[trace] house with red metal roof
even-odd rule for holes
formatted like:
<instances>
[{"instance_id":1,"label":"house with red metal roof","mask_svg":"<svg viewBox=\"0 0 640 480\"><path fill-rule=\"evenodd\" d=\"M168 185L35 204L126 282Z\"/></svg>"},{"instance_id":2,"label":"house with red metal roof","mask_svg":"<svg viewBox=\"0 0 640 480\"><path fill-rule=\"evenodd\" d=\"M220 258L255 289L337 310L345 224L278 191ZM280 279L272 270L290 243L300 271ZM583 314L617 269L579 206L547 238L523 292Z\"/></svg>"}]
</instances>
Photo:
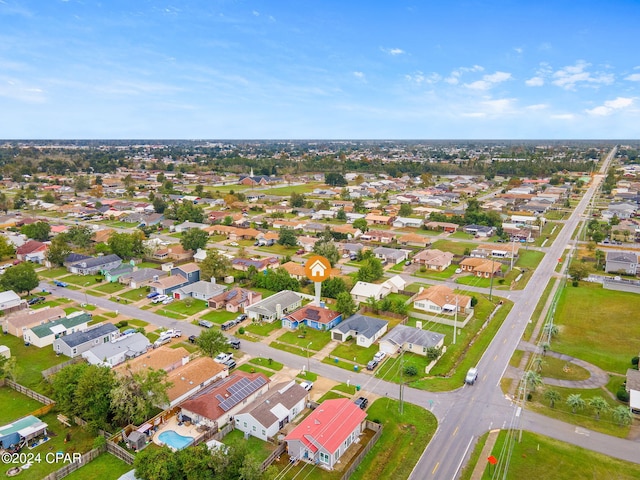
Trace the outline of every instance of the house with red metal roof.
<instances>
[{"instance_id":1,"label":"house with red metal roof","mask_svg":"<svg viewBox=\"0 0 640 480\"><path fill-rule=\"evenodd\" d=\"M287 451L292 459L298 459L332 469L349 447L357 441L362 431L366 413L348 398L326 400L320 405L293 430L284 439L287 444Z\"/></svg>"}]
</instances>

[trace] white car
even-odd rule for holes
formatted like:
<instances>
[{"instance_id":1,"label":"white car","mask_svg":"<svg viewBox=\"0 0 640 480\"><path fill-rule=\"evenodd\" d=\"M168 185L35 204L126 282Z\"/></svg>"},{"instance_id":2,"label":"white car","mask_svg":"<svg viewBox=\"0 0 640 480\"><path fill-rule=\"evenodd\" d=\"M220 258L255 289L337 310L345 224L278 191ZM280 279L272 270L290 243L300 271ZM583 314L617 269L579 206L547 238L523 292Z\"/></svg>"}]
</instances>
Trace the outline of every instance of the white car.
<instances>
[{"instance_id":1,"label":"white car","mask_svg":"<svg viewBox=\"0 0 640 480\"><path fill-rule=\"evenodd\" d=\"M465 384L472 385L476 382L478 375L478 369L476 368L470 368L467 373L466 377L465 378Z\"/></svg>"},{"instance_id":2,"label":"white car","mask_svg":"<svg viewBox=\"0 0 640 480\"><path fill-rule=\"evenodd\" d=\"M311 390L313 386L313 382L305 381L300 383L300 386L304 388L305 390L309 391Z\"/></svg>"},{"instance_id":3,"label":"white car","mask_svg":"<svg viewBox=\"0 0 640 480\"><path fill-rule=\"evenodd\" d=\"M160 295L153 298L152 303L156 304L162 302L168 298L170 298L166 295Z\"/></svg>"},{"instance_id":4,"label":"white car","mask_svg":"<svg viewBox=\"0 0 640 480\"><path fill-rule=\"evenodd\" d=\"M375 360L379 363L380 362L385 358L386 354L385 352L381 351L380 351L376 353L373 358Z\"/></svg>"},{"instance_id":5,"label":"white car","mask_svg":"<svg viewBox=\"0 0 640 480\"><path fill-rule=\"evenodd\" d=\"M236 242L232 242L230 243L229 244L229 245L235 247L239 246L240 245Z\"/></svg>"},{"instance_id":6,"label":"white car","mask_svg":"<svg viewBox=\"0 0 640 480\"><path fill-rule=\"evenodd\" d=\"M162 304L166 305L172 303L174 300L174 298L170 297L162 301Z\"/></svg>"},{"instance_id":7,"label":"white car","mask_svg":"<svg viewBox=\"0 0 640 480\"><path fill-rule=\"evenodd\" d=\"M462 269L458 268L455 270L455 274L459 274L462 273Z\"/></svg>"},{"instance_id":8,"label":"white car","mask_svg":"<svg viewBox=\"0 0 640 480\"><path fill-rule=\"evenodd\" d=\"M229 361L233 359L233 355L230 353L219 353L214 359L215 362L222 364L224 364Z\"/></svg>"}]
</instances>

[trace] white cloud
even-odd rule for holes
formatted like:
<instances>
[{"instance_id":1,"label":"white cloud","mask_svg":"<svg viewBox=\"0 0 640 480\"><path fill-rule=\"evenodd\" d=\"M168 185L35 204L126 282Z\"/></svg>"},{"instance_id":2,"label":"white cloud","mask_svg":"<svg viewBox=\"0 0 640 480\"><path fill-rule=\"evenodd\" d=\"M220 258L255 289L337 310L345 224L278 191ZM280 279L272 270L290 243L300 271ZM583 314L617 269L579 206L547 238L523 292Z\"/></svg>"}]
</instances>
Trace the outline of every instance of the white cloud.
<instances>
[{"instance_id":1,"label":"white cloud","mask_svg":"<svg viewBox=\"0 0 640 480\"><path fill-rule=\"evenodd\" d=\"M640 81L640 74L636 73L635 74L627 75L629 76L625 77L625 80L632 81Z\"/></svg>"},{"instance_id":2,"label":"white cloud","mask_svg":"<svg viewBox=\"0 0 640 480\"><path fill-rule=\"evenodd\" d=\"M522 54L523 52L523 48L519 47L514 47L514 51L519 54Z\"/></svg>"},{"instance_id":3,"label":"white cloud","mask_svg":"<svg viewBox=\"0 0 640 480\"><path fill-rule=\"evenodd\" d=\"M422 71L418 71L413 74L409 74L405 75L405 79L409 82L418 85L427 84L431 85L439 82L442 78L438 73L432 73L426 76Z\"/></svg>"},{"instance_id":4,"label":"white cloud","mask_svg":"<svg viewBox=\"0 0 640 480\"><path fill-rule=\"evenodd\" d=\"M551 115L552 120L553 119L564 120L570 120L574 119L574 115L569 113L567 114L557 114Z\"/></svg>"},{"instance_id":5,"label":"white cloud","mask_svg":"<svg viewBox=\"0 0 640 480\"><path fill-rule=\"evenodd\" d=\"M468 88L475 90L487 90L497 84L508 80L512 78L512 74L505 72L494 72L496 73L485 75L481 78L483 79L464 85Z\"/></svg>"},{"instance_id":6,"label":"white cloud","mask_svg":"<svg viewBox=\"0 0 640 480\"><path fill-rule=\"evenodd\" d=\"M459 83L459 79L463 73L484 71L483 67L478 65L474 65L471 67L461 67L457 69L452 71L449 76L445 78L445 82L446 82L452 85L455 85Z\"/></svg>"},{"instance_id":7,"label":"white cloud","mask_svg":"<svg viewBox=\"0 0 640 480\"><path fill-rule=\"evenodd\" d=\"M631 106L634 102L634 98L622 97L618 97L613 100L605 101L603 105L595 107L596 108L585 110L588 114L596 116L606 116L611 115L614 111L626 108Z\"/></svg>"},{"instance_id":8,"label":"white cloud","mask_svg":"<svg viewBox=\"0 0 640 480\"><path fill-rule=\"evenodd\" d=\"M401 55L406 53L405 51L399 48L381 48L382 51L390 55L395 56Z\"/></svg>"},{"instance_id":9,"label":"white cloud","mask_svg":"<svg viewBox=\"0 0 640 480\"><path fill-rule=\"evenodd\" d=\"M548 108L548 105L544 104L534 104L526 107L524 107L528 110L532 110L535 111L542 110Z\"/></svg>"},{"instance_id":10,"label":"white cloud","mask_svg":"<svg viewBox=\"0 0 640 480\"><path fill-rule=\"evenodd\" d=\"M539 76L535 76L525 81L525 85L533 87L539 86L543 86L544 84L544 80L543 78Z\"/></svg>"},{"instance_id":11,"label":"white cloud","mask_svg":"<svg viewBox=\"0 0 640 480\"><path fill-rule=\"evenodd\" d=\"M353 74L356 78L360 79L364 79L365 78L365 74L363 72L359 71L354 71Z\"/></svg>"},{"instance_id":12,"label":"white cloud","mask_svg":"<svg viewBox=\"0 0 640 480\"><path fill-rule=\"evenodd\" d=\"M254 10L253 9L252 14L257 17L261 15L260 14L258 11Z\"/></svg>"},{"instance_id":13,"label":"white cloud","mask_svg":"<svg viewBox=\"0 0 640 480\"><path fill-rule=\"evenodd\" d=\"M613 74L599 72L591 73L586 70L592 65L583 61L579 61L574 65L565 67L553 73L553 84L567 90L574 90L579 85L587 85L596 86L602 84L611 84L614 80Z\"/></svg>"}]
</instances>

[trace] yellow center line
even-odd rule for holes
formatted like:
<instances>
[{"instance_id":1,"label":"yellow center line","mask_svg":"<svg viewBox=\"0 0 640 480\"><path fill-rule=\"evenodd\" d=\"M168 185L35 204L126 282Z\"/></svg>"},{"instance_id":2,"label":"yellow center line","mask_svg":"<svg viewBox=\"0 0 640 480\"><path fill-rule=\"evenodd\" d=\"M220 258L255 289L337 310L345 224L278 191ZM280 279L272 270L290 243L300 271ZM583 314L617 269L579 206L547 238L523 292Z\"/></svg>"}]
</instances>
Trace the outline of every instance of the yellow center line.
<instances>
[{"instance_id":1,"label":"yellow center line","mask_svg":"<svg viewBox=\"0 0 640 480\"><path fill-rule=\"evenodd\" d=\"M437 470L439 466L439 462L438 462L432 471L432 475L434 475Z\"/></svg>"},{"instance_id":2,"label":"yellow center line","mask_svg":"<svg viewBox=\"0 0 640 480\"><path fill-rule=\"evenodd\" d=\"M453 436L455 436L457 434L459 427L456 427L452 435Z\"/></svg>"}]
</instances>

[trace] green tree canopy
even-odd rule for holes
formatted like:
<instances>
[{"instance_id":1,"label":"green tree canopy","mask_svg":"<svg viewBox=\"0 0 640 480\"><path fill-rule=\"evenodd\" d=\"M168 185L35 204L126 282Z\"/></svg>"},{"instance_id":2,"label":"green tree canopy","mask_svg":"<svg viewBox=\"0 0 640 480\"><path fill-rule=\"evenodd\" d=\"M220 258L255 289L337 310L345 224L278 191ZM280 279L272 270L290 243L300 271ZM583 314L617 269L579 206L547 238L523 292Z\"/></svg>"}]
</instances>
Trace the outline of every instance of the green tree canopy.
<instances>
[{"instance_id":1,"label":"green tree canopy","mask_svg":"<svg viewBox=\"0 0 640 480\"><path fill-rule=\"evenodd\" d=\"M200 264L200 268L201 278L206 281L209 281L212 277L218 279L224 277L227 271L231 266L231 261L226 257L217 251L215 250L207 250L207 256Z\"/></svg>"},{"instance_id":2,"label":"green tree canopy","mask_svg":"<svg viewBox=\"0 0 640 480\"><path fill-rule=\"evenodd\" d=\"M305 197L302 193L292 192L290 198L289 203L292 208L299 208L303 207L306 201Z\"/></svg>"},{"instance_id":3,"label":"green tree canopy","mask_svg":"<svg viewBox=\"0 0 640 480\"><path fill-rule=\"evenodd\" d=\"M208 233L203 230L199 228L190 228L183 232L180 241L181 244L185 250L191 250L195 252L199 249L204 248L207 244L209 237Z\"/></svg>"},{"instance_id":4,"label":"green tree canopy","mask_svg":"<svg viewBox=\"0 0 640 480\"><path fill-rule=\"evenodd\" d=\"M198 347L202 352L204 354L211 357L215 357L219 353L226 351L228 348L228 340L219 329L211 329L203 330L197 338L196 343Z\"/></svg>"},{"instance_id":5,"label":"green tree canopy","mask_svg":"<svg viewBox=\"0 0 640 480\"><path fill-rule=\"evenodd\" d=\"M356 277L358 281L369 282L373 282L381 278L384 272L382 264L379 259L374 257L370 257L365 260L363 264L357 272Z\"/></svg>"},{"instance_id":6,"label":"green tree canopy","mask_svg":"<svg viewBox=\"0 0 640 480\"><path fill-rule=\"evenodd\" d=\"M336 310L343 314L344 320L354 314L357 310L357 306L355 302L349 292L344 291L337 294L336 303Z\"/></svg>"},{"instance_id":7,"label":"green tree canopy","mask_svg":"<svg viewBox=\"0 0 640 480\"><path fill-rule=\"evenodd\" d=\"M344 292L348 290L346 283L342 278L338 277L332 277L322 282L321 289L321 295L324 297L333 298L337 298L339 293Z\"/></svg>"},{"instance_id":8,"label":"green tree canopy","mask_svg":"<svg viewBox=\"0 0 640 480\"><path fill-rule=\"evenodd\" d=\"M0 236L0 260L15 255L15 248L8 240L6 236Z\"/></svg>"},{"instance_id":9,"label":"green tree canopy","mask_svg":"<svg viewBox=\"0 0 640 480\"><path fill-rule=\"evenodd\" d=\"M353 224L352 224L354 228L361 230L363 233L367 231L368 230L368 226L367 221L363 218L359 218L355 220L354 220Z\"/></svg>"},{"instance_id":10,"label":"green tree canopy","mask_svg":"<svg viewBox=\"0 0 640 480\"><path fill-rule=\"evenodd\" d=\"M29 262L23 262L19 264L9 267L1 277L0 275L0 286L5 290L12 290L19 294L25 292L29 293L37 287L39 283L39 279L33 265Z\"/></svg>"},{"instance_id":11,"label":"green tree canopy","mask_svg":"<svg viewBox=\"0 0 640 480\"><path fill-rule=\"evenodd\" d=\"M111 252L126 260L135 257L140 256L144 254L144 247L143 243L144 237L144 233L138 230L132 233L120 233L116 232L111 235L107 243Z\"/></svg>"},{"instance_id":12,"label":"green tree canopy","mask_svg":"<svg viewBox=\"0 0 640 480\"><path fill-rule=\"evenodd\" d=\"M51 227L49 223L40 221L34 223L23 225L20 230L22 234L26 235L28 238L43 242L48 240L51 231Z\"/></svg>"},{"instance_id":13,"label":"green tree canopy","mask_svg":"<svg viewBox=\"0 0 640 480\"><path fill-rule=\"evenodd\" d=\"M293 229L287 228L281 228L279 232L278 244L285 246L293 247L297 245L297 237Z\"/></svg>"},{"instance_id":14,"label":"green tree canopy","mask_svg":"<svg viewBox=\"0 0 640 480\"><path fill-rule=\"evenodd\" d=\"M331 172L333 173L329 173L325 174L325 183L330 186L346 186L348 182L346 180L342 174Z\"/></svg>"},{"instance_id":15,"label":"green tree canopy","mask_svg":"<svg viewBox=\"0 0 640 480\"><path fill-rule=\"evenodd\" d=\"M319 241L314 244L313 251L315 254L323 256L329 261L332 267L338 262L340 258L340 254L335 244L331 241Z\"/></svg>"}]
</instances>

